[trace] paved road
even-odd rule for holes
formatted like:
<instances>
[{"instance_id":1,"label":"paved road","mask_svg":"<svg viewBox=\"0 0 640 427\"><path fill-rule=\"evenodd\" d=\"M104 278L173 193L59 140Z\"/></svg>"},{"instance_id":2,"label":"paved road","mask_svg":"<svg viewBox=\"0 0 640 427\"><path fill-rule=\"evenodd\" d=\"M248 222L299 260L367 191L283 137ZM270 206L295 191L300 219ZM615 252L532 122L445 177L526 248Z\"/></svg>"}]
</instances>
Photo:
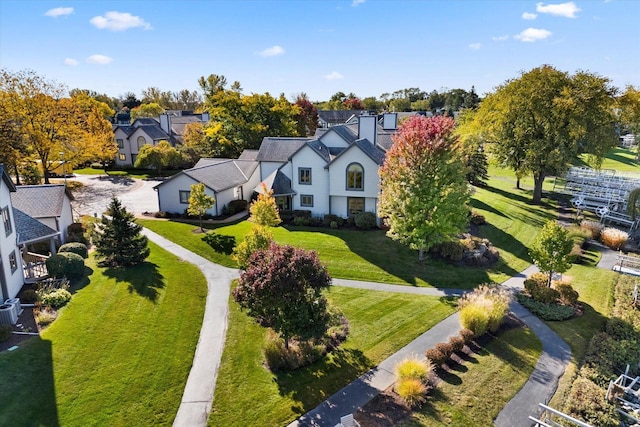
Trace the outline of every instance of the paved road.
<instances>
[{"instance_id":1,"label":"paved road","mask_svg":"<svg viewBox=\"0 0 640 427\"><path fill-rule=\"evenodd\" d=\"M74 209L74 214L83 215L99 216L104 213L112 197L117 197L128 211L134 213L154 212L158 211L158 205L157 194L153 188L159 181L149 181L120 176L94 175L78 175L70 180L82 182L84 186L73 191L74 200L72 204Z\"/></svg>"}]
</instances>

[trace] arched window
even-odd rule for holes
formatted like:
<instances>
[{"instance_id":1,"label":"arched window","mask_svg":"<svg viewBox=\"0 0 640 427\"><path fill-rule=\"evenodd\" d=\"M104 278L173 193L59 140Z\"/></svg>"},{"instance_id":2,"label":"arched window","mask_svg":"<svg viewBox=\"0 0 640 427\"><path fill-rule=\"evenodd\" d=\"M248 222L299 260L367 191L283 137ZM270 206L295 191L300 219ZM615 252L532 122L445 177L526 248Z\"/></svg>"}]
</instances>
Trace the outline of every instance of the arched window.
<instances>
[{"instance_id":1,"label":"arched window","mask_svg":"<svg viewBox=\"0 0 640 427\"><path fill-rule=\"evenodd\" d=\"M360 164L356 163L352 163L348 165L346 172L346 186L347 190L364 190L364 169Z\"/></svg>"},{"instance_id":2,"label":"arched window","mask_svg":"<svg viewBox=\"0 0 640 427\"><path fill-rule=\"evenodd\" d=\"M139 136L137 139L138 149L139 150L141 149L144 144L145 146L146 141L144 137L143 136Z\"/></svg>"}]
</instances>

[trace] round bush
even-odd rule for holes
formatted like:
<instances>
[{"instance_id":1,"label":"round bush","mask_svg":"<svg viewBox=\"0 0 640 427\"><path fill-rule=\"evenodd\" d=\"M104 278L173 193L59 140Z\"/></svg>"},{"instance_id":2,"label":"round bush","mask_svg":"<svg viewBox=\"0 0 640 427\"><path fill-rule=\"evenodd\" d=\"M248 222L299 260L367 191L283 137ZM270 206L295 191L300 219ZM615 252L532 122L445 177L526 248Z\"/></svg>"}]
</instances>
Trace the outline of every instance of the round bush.
<instances>
[{"instance_id":1,"label":"round bush","mask_svg":"<svg viewBox=\"0 0 640 427\"><path fill-rule=\"evenodd\" d=\"M13 329L11 325L0 325L0 342L3 342L7 340L11 337L12 331Z\"/></svg>"},{"instance_id":2,"label":"round bush","mask_svg":"<svg viewBox=\"0 0 640 427\"><path fill-rule=\"evenodd\" d=\"M579 293L573 289L571 285L567 283L557 283L555 286L556 292L557 290L559 294L559 298L563 304L568 305L573 305L577 303L579 297Z\"/></svg>"},{"instance_id":3,"label":"round bush","mask_svg":"<svg viewBox=\"0 0 640 427\"><path fill-rule=\"evenodd\" d=\"M25 303L34 303L38 300L38 296L37 292L33 289L28 289L24 291L23 291L21 295L21 301Z\"/></svg>"},{"instance_id":4,"label":"round bush","mask_svg":"<svg viewBox=\"0 0 640 427\"><path fill-rule=\"evenodd\" d=\"M428 376L432 370L431 362L421 360L416 357L412 357L404 360L398 363L395 368L395 372L399 379L413 378L425 382L428 378Z\"/></svg>"},{"instance_id":5,"label":"round bush","mask_svg":"<svg viewBox=\"0 0 640 427\"><path fill-rule=\"evenodd\" d=\"M408 406L413 407L420 405L425 400L425 396L428 390L427 386L420 380L412 378L404 378L406 379L401 379L396 383L395 390L398 395L406 402Z\"/></svg>"},{"instance_id":6,"label":"round bush","mask_svg":"<svg viewBox=\"0 0 640 427\"><path fill-rule=\"evenodd\" d=\"M46 260L46 266L50 275L57 278L65 277L72 278L80 277L84 272L84 259L79 255L72 252L63 252L52 256Z\"/></svg>"},{"instance_id":7,"label":"round bush","mask_svg":"<svg viewBox=\"0 0 640 427\"><path fill-rule=\"evenodd\" d=\"M475 336L481 336L487 332L488 328L489 319L486 312L486 307L475 304L470 304L460 309L460 320L463 327L472 331Z\"/></svg>"},{"instance_id":8,"label":"round bush","mask_svg":"<svg viewBox=\"0 0 640 427\"><path fill-rule=\"evenodd\" d=\"M428 349L425 353L425 356L437 367L439 367L447 361L448 357L448 356L443 353L439 350L435 348L430 348L432 349Z\"/></svg>"},{"instance_id":9,"label":"round bush","mask_svg":"<svg viewBox=\"0 0 640 427\"><path fill-rule=\"evenodd\" d=\"M87 247L85 244L78 242L73 242L69 243L65 243L58 249L58 253L74 253L81 256L85 260L88 256L88 252Z\"/></svg>"},{"instance_id":10,"label":"round bush","mask_svg":"<svg viewBox=\"0 0 640 427\"><path fill-rule=\"evenodd\" d=\"M464 328L466 329L462 329L459 333L459 335L463 340L465 344L469 343L473 340L474 336L474 334L472 330Z\"/></svg>"},{"instance_id":11,"label":"round bush","mask_svg":"<svg viewBox=\"0 0 640 427\"><path fill-rule=\"evenodd\" d=\"M452 346L448 343L441 342L441 343L436 344L434 348L439 351L444 355L445 355L447 359L450 357L453 352L453 350Z\"/></svg>"},{"instance_id":12,"label":"round bush","mask_svg":"<svg viewBox=\"0 0 640 427\"><path fill-rule=\"evenodd\" d=\"M41 297L42 304L50 306L57 309L65 305L71 300L72 296L70 292L64 289L58 289L50 293L46 294Z\"/></svg>"},{"instance_id":13,"label":"round bush","mask_svg":"<svg viewBox=\"0 0 640 427\"><path fill-rule=\"evenodd\" d=\"M356 227L362 229L369 229L377 227L377 218L374 212L360 212L355 215L354 219Z\"/></svg>"},{"instance_id":14,"label":"round bush","mask_svg":"<svg viewBox=\"0 0 640 427\"><path fill-rule=\"evenodd\" d=\"M465 340L460 335L456 335L449 338L449 344L451 347L453 352L458 352L462 350L465 344Z\"/></svg>"}]
</instances>

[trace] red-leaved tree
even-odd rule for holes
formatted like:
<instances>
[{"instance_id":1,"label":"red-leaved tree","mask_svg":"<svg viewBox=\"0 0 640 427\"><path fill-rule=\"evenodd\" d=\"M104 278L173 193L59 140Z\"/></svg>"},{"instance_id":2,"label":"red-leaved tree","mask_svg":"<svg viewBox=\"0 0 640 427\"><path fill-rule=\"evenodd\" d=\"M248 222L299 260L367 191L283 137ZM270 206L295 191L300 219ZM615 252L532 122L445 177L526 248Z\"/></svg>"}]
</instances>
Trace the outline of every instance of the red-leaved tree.
<instances>
[{"instance_id":1,"label":"red-leaved tree","mask_svg":"<svg viewBox=\"0 0 640 427\"><path fill-rule=\"evenodd\" d=\"M280 332L288 349L289 338L296 337L307 339L314 337L321 337L326 331L330 318L327 308L327 301L321 292L330 286L331 278L325 267L319 260L315 252L289 246L281 246L273 242L267 249L255 251L250 257L246 270L241 274L238 285L233 292L234 299L242 308L247 309L249 315L256 318L262 324Z\"/></svg>"},{"instance_id":2,"label":"red-leaved tree","mask_svg":"<svg viewBox=\"0 0 640 427\"><path fill-rule=\"evenodd\" d=\"M389 228L387 235L419 251L419 258L423 260L424 252L437 243L448 240L463 231L467 223L469 191L465 177L466 171L461 150L453 131L455 124L452 118L441 116L429 118L417 116L407 120L393 138L393 143L380 170L381 192L379 207L379 215L384 218Z\"/></svg>"}]
</instances>

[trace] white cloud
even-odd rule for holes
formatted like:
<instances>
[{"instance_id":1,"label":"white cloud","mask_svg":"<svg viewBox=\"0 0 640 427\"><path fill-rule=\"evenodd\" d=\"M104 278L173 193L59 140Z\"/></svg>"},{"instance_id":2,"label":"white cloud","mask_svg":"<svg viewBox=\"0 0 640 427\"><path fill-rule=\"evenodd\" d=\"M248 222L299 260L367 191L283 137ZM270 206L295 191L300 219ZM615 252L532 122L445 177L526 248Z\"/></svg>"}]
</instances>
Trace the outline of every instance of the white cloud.
<instances>
[{"instance_id":1,"label":"white cloud","mask_svg":"<svg viewBox=\"0 0 640 427\"><path fill-rule=\"evenodd\" d=\"M328 74L323 77L327 80L334 80L343 79L344 77L343 75L336 71L334 71L329 74Z\"/></svg>"},{"instance_id":2,"label":"white cloud","mask_svg":"<svg viewBox=\"0 0 640 427\"><path fill-rule=\"evenodd\" d=\"M286 52L285 51L282 47L278 45L275 45L271 47L266 49L265 49L259 53L259 55L265 57L269 57L282 55Z\"/></svg>"},{"instance_id":3,"label":"white cloud","mask_svg":"<svg viewBox=\"0 0 640 427\"><path fill-rule=\"evenodd\" d=\"M361 4L365 3L366 0L352 0L352 6L355 7L356 7Z\"/></svg>"},{"instance_id":4,"label":"white cloud","mask_svg":"<svg viewBox=\"0 0 640 427\"><path fill-rule=\"evenodd\" d=\"M80 63L78 61L72 58L65 58L64 63L65 65L72 66L76 66Z\"/></svg>"},{"instance_id":5,"label":"white cloud","mask_svg":"<svg viewBox=\"0 0 640 427\"><path fill-rule=\"evenodd\" d=\"M522 19L529 20L534 20L536 19L538 15L534 13L524 12L522 15Z\"/></svg>"},{"instance_id":6,"label":"white cloud","mask_svg":"<svg viewBox=\"0 0 640 427\"><path fill-rule=\"evenodd\" d=\"M500 36L496 36L492 37L492 40L495 41L505 41L509 39L509 35L504 35Z\"/></svg>"},{"instance_id":7,"label":"white cloud","mask_svg":"<svg viewBox=\"0 0 640 427\"><path fill-rule=\"evenodd\" d=\"M105 65L108 64L113 61L113 58L103 55L99 54L95 54L88 57L86 60L88 63L95 64Z\"/></svg>"},{"instance_id":8,"label":"white cloud","mask_svg":"<svg viewBox=\"0 0 640 427\"><path fill-rule=\"evenodd\" d=\"M566 3L556 4L552 4L544 5L544 3L537 3L536 7L536 11L540 13L545 13L550 14L554 16L559 16L569 18L576 18L576 13L582 10L575 5L575 2L568 2Z\"/></svg>"},{"instance_id":9,"label":"white cloud","mask_svg":"<svg viewBox=\"0 0 640 427\"><path fill-rule=\"evenodd\" d=\"M546 39L553 34L549 31L544 29L529 28L514 36L515 38L524 42L534 42L540 40Z\"/></svg>"},{"instance_id":10,"label":"white cloud","mask_svg":"<svg viewBox=\"0 0 640 427\"><path fill-rule=\"evenodd\" d=\"M469 43L469 48L473 50L477 50L481 48L481 43L471 43L470 45Z\"/></svg>"},{"instance_id":11,"label":"white cloud","mask_svg":"<svg viewBox=\"0 0 640 427\"><path fill-rule=\"evenodd\" d=\"M50 9L43 15L56 18L60 16L62 16L69 15L73 13L74 9L73 7L57 7L59 8Z\"/></svg>"},{"instance_id":12,"label":"white cloud","mask_svg":"<svg viewBox=\"0 0 640 427\"><path fill-rule=\"evenodd\" d=\"M123 13L115 11L109 11L103 16L95 16L90 21L91 24L100 29L106 29L114 31L124 31L130 28L140 27L146 30L152 29L151 25L138 16L134 16L129 13Z\"/></svg>"}]
</instances>

